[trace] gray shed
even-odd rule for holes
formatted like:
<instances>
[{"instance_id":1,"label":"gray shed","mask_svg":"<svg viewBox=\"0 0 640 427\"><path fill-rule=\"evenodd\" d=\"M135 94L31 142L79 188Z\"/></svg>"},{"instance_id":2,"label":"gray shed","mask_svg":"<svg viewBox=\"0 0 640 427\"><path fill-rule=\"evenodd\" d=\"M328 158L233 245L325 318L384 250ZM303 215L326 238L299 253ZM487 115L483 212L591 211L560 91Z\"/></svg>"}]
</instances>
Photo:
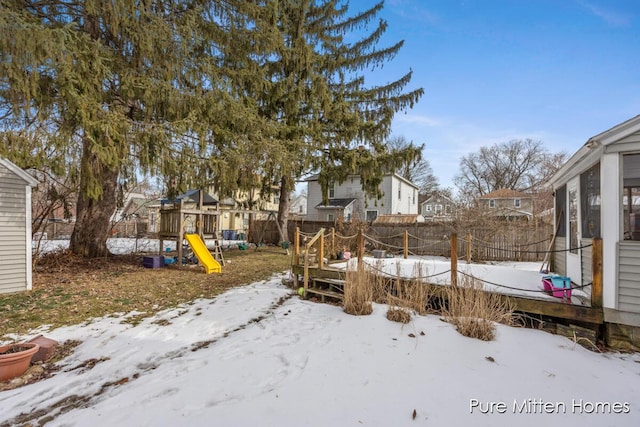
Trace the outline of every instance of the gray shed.
<instances>
[{"instance_id":1,"label":"gray shed","mask_svg":"<svg viewBox=\"0 0 640 427\"><path fill-rule=\"evenodd\" d=\"M38 181L8 160L0 158L0 293L8 293L29 290L32 286L32 272L31 221L32 217L31 210L31 187L38 185Z\"/></svg>"}]
</instances>

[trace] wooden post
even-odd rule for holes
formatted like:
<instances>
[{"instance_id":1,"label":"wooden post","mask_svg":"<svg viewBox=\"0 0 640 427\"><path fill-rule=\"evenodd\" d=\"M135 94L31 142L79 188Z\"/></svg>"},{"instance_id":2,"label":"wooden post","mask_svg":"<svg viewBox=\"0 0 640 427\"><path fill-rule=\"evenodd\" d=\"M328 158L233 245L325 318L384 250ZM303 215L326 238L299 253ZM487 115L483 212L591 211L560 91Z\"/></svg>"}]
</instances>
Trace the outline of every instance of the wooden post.
<instances>
[{"instance_id":1,"label":"wooden post","mask_svg":"<svg viewBox=\"0 0 640 427\"><path fill-rule=\"evenodd\" d=\"M404 259L407 259L408 257L408 232L406 229L404 232L403 247L404 245Z\"/></svg>"},{"instance_id":2,"label":"wooden post","mask_svg":"<svg viewBox=\"0 0 640 427\"><path fill-rule=\"evenodd\" d=\"M332 253L329 255L334 256L336 256L338 251L336 250L335 243L335 229L333 226L331 229L331 249Z\"/></svg>"},{"instance_id":3,"label":"wooden post","mask_svg":"<svg viewBox=\"0 0 640 427\"><path fill-rule=\"evenodd\" d=\"M178 253L178 267L182 267L183 249L184 227L184 216L182 212L184 199L180 199L180 207L178 213L178 235L176 244L176 248Z\"/></svg>"},{"instance_id":4,"label":"wooden post","mask_svg":"<svg viewBox=\"0 0 640 427\"><path fill-rule=\"evenodd\" d=\"M599 237L595 237L592 242L592 278L591 301L591 308L602 308L603 304L603 254L602 239Z\"/></svg>"},{"instance_id":5,"label":"wooden post","mask_svg":"<svg viewBox=\"0 0 640 427\"><path fill-rule=\"evenodd\" d=\"M294 263L295 265L299 265L300 249L300 231L299 227L296 227L294 235Z\"/></svg>"},{"instance_id":6,"label":"wooden post","mask_svg":"<svg viewBox=\"0 0 640 427\"><path fill-rule=\"evenodd\" d=\"M199 212L197 216L197 220L196 227L197 232L203 240L204 242L203 218L204 220L202 212L204 203L204 192L201 188L198 191L198 208Z\"/></svg>"},{"instance_id":7,"label":"wooden post","mask_svg":"<svg viewBox=\"0 0 640 427\"><path fill-rule=\"evenodd\" d=\"M451 286L457 286L457 233L452 233L450 237L451 261Z\"/></svg>"},{"instance_id":8,"label":"wooden post","mask_svg":"<svg viewBox=\"0 0 640 427\"><path fill-rule=\"evenodd\" d=\"M309 247L306 247L306 248L303 258L304 256L304 269L303 288L304 286L303 298L307 298L307 293L309 282Z\"/></svg>"},{"instance_id":9,"label":"wooden post","mask_svg":"<svg viewBox=\"0 0 640 427\"><path fill-rule=\"evenodd\" d=\"M362 272L363 268L364 246L364 235L361 228L358 230L357 245L357 255L358 259L357 264L358 272Z\"/></svg>"},{"instance_id":10,"label":"wooden post","mask_svg":"<svg viewBox=\"0 0 640 427\"><path fill-rule=\"evenodd\" d=\"M470 232L467 232L466 237L466 261L468 265L471 261L471 252L472 254L471 247L472 237Z\"/></svg>"},{"instance_id":11,"label":"wooden post","mask_svg":"<svg viewBox=\"0 0 640 427\"><path fill-rule=\"evenodd\" d=\"M323 269L324 249L324 232L323 232L320 237L319 241L318 256L318 269L321 270Z\"/></svg>"}]
</instances>

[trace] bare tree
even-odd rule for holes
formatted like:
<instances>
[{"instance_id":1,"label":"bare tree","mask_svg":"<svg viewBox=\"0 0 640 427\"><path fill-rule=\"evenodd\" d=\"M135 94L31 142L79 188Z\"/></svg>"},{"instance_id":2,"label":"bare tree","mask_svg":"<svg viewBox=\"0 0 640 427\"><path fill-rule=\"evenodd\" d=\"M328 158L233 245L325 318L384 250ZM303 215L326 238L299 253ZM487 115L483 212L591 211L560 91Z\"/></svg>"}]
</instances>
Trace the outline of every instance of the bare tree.
<instances>
[{"instance_id":1,"label":"bare tree","mask_svg":"<svg viewBox=\"0 0 640 427\"><path fill-rule=\"evenodd\" d=\"M428 160L421 156L412 161L403 163L396 171L399 175L415 184L419 187L419 193L422 195L432 194L439 189L439 179L434 175L433 170ZM411 147L416 147L412 141L408 141L404 136L394 136L388 140L386 146L392 150L402 150ZM423 145L418 148L422 149Z\"/></svg>"},{"instance_id":2,"label":"bare tree","mask_svg":"<svg viewBox=\"0 0 640 427\"><path fill-rule=\"evenodd\" d=\"M460 170L454 181L460 192L462 197L473 198L487 194L498 189L505 188L525 192L538 192L543 184L562 164L566 157L566 153L550 153L544 146L542 142L529 139L523 140L513 140L488 147L481 147L479 151L462 157L460 164Z\"/></svg>"}]
</instances>

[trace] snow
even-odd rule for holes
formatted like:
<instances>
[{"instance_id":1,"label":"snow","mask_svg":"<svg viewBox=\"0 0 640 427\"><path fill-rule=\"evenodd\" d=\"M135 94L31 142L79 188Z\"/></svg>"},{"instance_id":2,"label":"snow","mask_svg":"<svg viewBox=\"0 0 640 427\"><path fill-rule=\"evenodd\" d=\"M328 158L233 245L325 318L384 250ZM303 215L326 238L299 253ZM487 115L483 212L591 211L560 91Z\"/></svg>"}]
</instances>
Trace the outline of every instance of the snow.
<instances>
[{"instance_id":1,"label":"snow","mask_svg":"<svg viewBox=\"0 0 640 427\"><path fill-rule=\"evenodd\" d=\"M544 292L542 281L543 276L540 272L541 263L527 262L500 262L492 264L482 264L468 263L459 260L457 265L459 281L463 279L465 274L477 278L486 290L515 296L552 301L563 301ZM442 257L426 257L410 256L406 259L400 258L379 258L365 257L363 261L367 267L379 273L395 277L399 274L403 278L421 277L426 281L437 284L450 284L450 275L451 263L449 259ZM579 305L589 305L590 297L585 288L577 288L572 291L571 303ZM358 259L351 259L349 263L331 264L335 268L355 268Z\"/></svg>"},{"instance_id":2,"label":"snow","mask_svg":"<svg viewBox=\"0 0 640 427\"><path fill-rule=\"evenodd\" d=\"M114 254L121 255L135 253L152 253L157 254L159 250L159 239L143 238L138 239L126 238L109 238L107 241L107 246L110 252ZM41 254L57 251L64 250L69 247L69 240L52 240L42 239L39 244L38 252ZM238 244L246 241L234 240L224 240L220 239L219 244L224 249L234 247ZM164 249L176 250L176 240L164 240L163 245ZM214 239L206 239L205 243L209 248L213 248L214 243ZM37 248L38 242L33 240L32 247L34 250Z\"/></svg>"},{"instance_id":3,"label":"snow","mask_svg":"<svg viewBox=\"0 0 640 427\"><path fill-rule=\"evenodd\" d=\"M0 424L13 420L16 416L40 411L53 417L47 426L214 426L347 426L352 425L385 426L424 425L447 426L585 426L596 425L637 426L640 422L640 354L594 353L563 337L536 330L498 325L495 341L486 342L461 336L452 325L435 315L415 316L406 326L386 320L386 306L375 304L372 315L359 317L346 314L340 307L303 300L281 284L282 274L270 280L234 288L212 300L202 299L152 316L135 325L125 322L133 313L115 315L45 332L45 336L62 342L70 339L83 341L54 377L0 394ZM79 367L89 359L103 360L91 368Z\"/></svg>"}]
</instances>

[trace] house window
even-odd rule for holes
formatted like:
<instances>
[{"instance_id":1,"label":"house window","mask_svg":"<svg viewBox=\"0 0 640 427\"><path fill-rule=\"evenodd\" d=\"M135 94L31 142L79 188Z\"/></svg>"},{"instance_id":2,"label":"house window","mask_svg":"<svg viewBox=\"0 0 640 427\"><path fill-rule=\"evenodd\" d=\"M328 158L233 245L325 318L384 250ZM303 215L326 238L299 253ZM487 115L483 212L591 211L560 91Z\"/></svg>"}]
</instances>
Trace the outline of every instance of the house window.
<instances>
[{"instance_id":1,"label":"house window","mask_svg":"<svg viewBox=\"0 0 640 427\"><path fill-rule=\"evenodd\" d=\"M450 214L451 212L451 206L449 205L445 205L445 214Z\"/></svg>"},{"instance_id":2,"label":"house window","mask_svg":"<svg viewBox=\"0 0 640 427\"><path fill-rule=\"evenodd\" d=\"M514 199L514 207L519 208L521 207L521 199Z\"/></svg>"},{"instance_id":3,"label":"house window","mask_svg":"<svg viewBox=\"0 0 640 427\"><path fill-rule=\"evenodd\" d=\"M590 238L600 236L600 183L600 165L599 163L580 175L580 186L581 222L582 238Z\"/></svg>"},{"instance_id":4,"label":"house window","mask_svg":"<svg viewBox=\"0 0 640 427\"><path fill-rule=\"evenodd\" d=\"M334 214L327 214L327 221L334 221Z\"/></svg>"},{"instance_id":5,"label":"house window","mask_svg":"<svg viewBox=\"0 0 640 427\"><path fill-rule=\"evenodd\" d=\"M640 241L640 154L631 154L629 155L624 155L622 164L623 168L623 223L624 239L629 240Z\"/></svg>"},{"instance_id":6,"label":"house window","mask_svg":"<svg viewBox=\"0 0 640 427\"><path fill-rule=\"evenodd\" d=\"M437 214L442 213L443 207L441 204L436 204L435 207L435 213Z\"/></svg>"},{"instance_id":7,"label":"house window","mask_svg":"<svg viewBox=\"0 0 640 427\"><path fill-rule=\"evenodd\" d=\"M398 189L398 200L401 200L401 186L399 186Z\"/></svg>"},{"instance_id":8,"label":"house window","mask_svg":"<svg viewBox=\"0 0 640 427\"><path fill-rule=\"evenodd\" d=\"M489 202L489 208L495 208L496 203L495 200L496 199L490 199Z\"/></svg>"},{"instance_id":9,"label":"house window","mask_svg":"<svg viewBox=\"0 0 640 427\"><path fill-rule=\"evenodd\" d=\"M299 213L303 213L303 207L301 204L299 207Z\"/></svg>"},{"instance_id":10,"label":"house window","mask_svg":"<svg viewBox=\"0 0 640 427\"><path fill-rule=\"evenodd\" d=\"M429 204L427 205L426 206L426 212L431 212L432 210L432 206L433 205Z\"/></svg>"},{"instance_id":11,"label":"house window","mask_svg":"<svg viewBox=\"0 0 640 427\"><path fill-rule=\"evenodd\" d=\"M328 193L328 197L330 198L334 198L335 196L335 185L336 184L332 183L330 185L329 183Z\"/></svg>"},{"instance_id":12,"label":"house window","mask_svg":"<svg viewBox=\"0 0 640 427\"><path fill-rule=\"evenodd\" d=\"M415 206L416 202L416 192L414 188L413 193L413 203Z\"/></svg>"},{"instance_id":13,"label":"house window","mask_svg":"<svg viewBox=\"0 0 640 427\"><path fill-rule=\"evenodd\" d=\"M348 213L346 217L346 220L347 222L351 222L351 213Z\"/></svg>"},{"instance_id":14,"label":"house window","mask_svg":"<svg viewBox=\"0 0 640 427\"><path fill-rule=\"evenodd\" d=\"M366 221L370 222L375 220L377 218L378 212L377 210L367 210L366 213Z\"/></svg>"}]
</instances>

